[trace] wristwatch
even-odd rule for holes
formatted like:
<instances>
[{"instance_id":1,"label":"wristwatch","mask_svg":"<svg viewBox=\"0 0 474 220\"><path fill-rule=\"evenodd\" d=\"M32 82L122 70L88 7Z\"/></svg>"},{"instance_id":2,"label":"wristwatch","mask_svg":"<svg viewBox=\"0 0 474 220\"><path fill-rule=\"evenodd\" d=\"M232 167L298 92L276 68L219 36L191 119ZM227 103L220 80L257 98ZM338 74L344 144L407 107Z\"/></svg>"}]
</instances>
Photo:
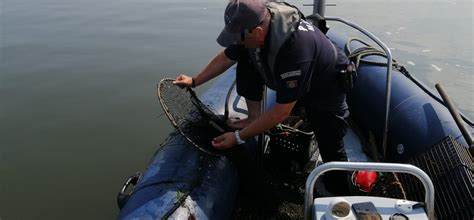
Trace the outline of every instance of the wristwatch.
<instances>
[{"instance_id":1,"label":"wristwatch","mask_svg":"<svg viewBox=\"0 0 474 220\"><path fill-rule=\"evenodd\" d=\"M235 132L234 132L236 140L238 145L244 144L246 142L242 140L240 136L240 130L235 130Z\"/></svg>"}]
</instances>

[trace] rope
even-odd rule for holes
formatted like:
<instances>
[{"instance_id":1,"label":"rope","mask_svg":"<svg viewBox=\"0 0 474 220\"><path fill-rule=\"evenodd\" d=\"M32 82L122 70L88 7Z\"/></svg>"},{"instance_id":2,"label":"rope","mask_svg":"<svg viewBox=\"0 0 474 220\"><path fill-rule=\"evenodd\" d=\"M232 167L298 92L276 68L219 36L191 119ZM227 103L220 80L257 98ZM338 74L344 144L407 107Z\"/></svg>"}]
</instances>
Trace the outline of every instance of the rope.
<instances>
[{"instance_id":1,"label":"rope","mask_svg":"<svg viewBox=\"0 0 474 220\"><path fill-rule=\"evenodd\" d=\"M387 62L383 62L364 59L363 58L367 56L374 55L378 55L387 58L386 54L382 51L370 45L362 40L358 38L349 38L346 43L345 48L347 50L349 59L355 62L356 69L358 69L360 63L365 63L383 66L387 66ZM415 78L411 75L405 67L397 62L396 60L392 59L393 63L392 64L393 67L413 82L426 93L438 102L444 106L446 106L446 102L445 104L444 101L434 94ZM466 122L469 126L474 127L474 122L472 121L466 116L462 112L460 114L464 122ZM363 46L351 51L350 44L354 41L358 42L366 46Z\"/></svg>"},{"instance_id":2,"label":"rope","mask_svg":"<svg viewBox=\"0 0 474 220\"><path fill-rule=\"evenodd\" d=\"M387 65L387 62L383 62L370 60L362 59L365 57L371 55L378 55L387 58L386 53L370 45L362 40L358 38L349 38L345 45L346 49L349 53L348 58L355 61L356 68L358 68L361 62L366 63L378 65ZM354 41L359 42L365 46L356 49L352 51L350 47L350 43ZM399 65L397 61L393 59L392 58L393 64L393 66L398 67Z\"/></svg>"}]
</instances>

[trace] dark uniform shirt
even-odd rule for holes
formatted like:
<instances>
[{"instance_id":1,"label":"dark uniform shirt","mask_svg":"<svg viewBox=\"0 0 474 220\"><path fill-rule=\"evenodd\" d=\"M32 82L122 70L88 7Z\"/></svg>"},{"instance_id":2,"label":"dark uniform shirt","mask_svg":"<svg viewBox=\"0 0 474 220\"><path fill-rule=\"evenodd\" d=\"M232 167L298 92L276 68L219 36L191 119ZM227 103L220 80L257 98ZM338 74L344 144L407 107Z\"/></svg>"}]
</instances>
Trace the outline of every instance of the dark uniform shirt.
<instances>
[{"instance_id":1,"label":"dark uniform shirt","mask_svg":"<svg viewBox=\"0 0 474 220\"><path fill-rule=\"evenodd\" d=\"M338 81L338 75L335 70L346 66L348 61L345 55L334 47L327 37L318 29L306 21L302 20L299 25L298 29L290 36L279 51L276 59L273 73L269 70L267 62L267 48L271 46L267 36L264 47L260 49L260 58L264 64L265 74L273 74L278 86L273 88L276 92L276 103L288 103L299 100L306 95L309 95L326 107L339 109L341 108L347 108L345 102L345 96L338 100L337 96L341 94ZM241 46L229 46L224 52L229 59L239 61L249 59L249 50ZM252 74L261 79L255 79L262 81L259 73L244 73L247 74ZM336 57L335 53L339 53ZM256 93L260 90L256 89Z\"/></svg>"}]
</instances>

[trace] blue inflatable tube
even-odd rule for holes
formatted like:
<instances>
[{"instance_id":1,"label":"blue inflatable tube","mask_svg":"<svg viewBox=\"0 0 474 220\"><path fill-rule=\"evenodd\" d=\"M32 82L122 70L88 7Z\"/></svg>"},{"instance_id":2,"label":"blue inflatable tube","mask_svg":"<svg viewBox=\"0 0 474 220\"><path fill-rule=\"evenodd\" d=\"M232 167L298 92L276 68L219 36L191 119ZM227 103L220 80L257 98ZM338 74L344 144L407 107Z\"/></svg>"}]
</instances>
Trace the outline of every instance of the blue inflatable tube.
<instances>
[{"instance_id":1,"label":"blue inflatable tube","mask_svg":"<svg viewBox=\"0 0 474 220\"><path fill-rule=\"evenodd\" d=\"M147 168L135 186L130 197L123 206L117 219L160 219L167 217L174 219L227 219L231 218L237 191L238 178L236 169L226 156L217 157L208 155L200 151L187 142L182 136L176 133L172 133L153 157ZM233 75L226 74L203 96L203 102L212 106L224 107L225 94L233 80ZM187 198L183 201L179 202L183 196Z\"/></svg>"},{"instance_id":2,"label":"blue inflatable tube","mask_svg":"<svg viewBox=\"0 0 474 220\"><path fill-rule=\"evenodd\" d=\"M425 151L449 135L453 137L462 144L467 145L453 118L446 107L432 97L413 81L408 77L396 70L392 68L392 92L390 104L390 115L388 127L387 152L386 161L402 162ZM386 77L386 67L372 64L361 63L358 70L358 78L353 88L348 96L348 101L352 118L362 131L369 132L373 134L376 140L379 152L381 152L385 111ZM346 40L341 38L330 32L328 35L337 44L339 48L344 48ZM387 62L384 57L372 55L364 58L371 61ZM350 47L354 49L363 46L356 42Z\"/></svg>"}]
</instances>

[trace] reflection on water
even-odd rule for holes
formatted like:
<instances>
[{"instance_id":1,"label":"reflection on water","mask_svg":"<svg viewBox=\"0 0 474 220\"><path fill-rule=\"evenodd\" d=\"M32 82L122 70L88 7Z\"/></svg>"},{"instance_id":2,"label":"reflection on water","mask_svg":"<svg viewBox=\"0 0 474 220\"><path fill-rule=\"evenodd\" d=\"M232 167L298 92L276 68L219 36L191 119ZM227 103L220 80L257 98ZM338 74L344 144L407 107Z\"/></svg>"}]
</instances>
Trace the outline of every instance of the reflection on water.
<instances>
[{"instance_id":1,"label":"reflection on water","mask_svg":"<svg viewBox=\"0 0 474 220\"><path fill-rule=\"evenodd\" d=\"M115 1L93 0L68 1L52 0L5 0L0 3L0 143L0 219L113 219L117 212L115 197L125 177L143 169L151 155L172 128L164 117L155 119L162 113L154 94L156 84L161 78L174 76L178 73L194 74L220 49L214 40L223 26L222 17L226 1L220 0L189 1L179 0L119 0ZM337 7L329 7L326 14L345 17L362 25L376 34L392 48L396 59L407 66L411 73L429 85L442 82L461 110L474 119L472 39L472 1L383 1L336 1ZM307 13L312 9L308 7L303 9ZM300 1L290 1L300 6Z\"/></svg>"}]
</instances>

